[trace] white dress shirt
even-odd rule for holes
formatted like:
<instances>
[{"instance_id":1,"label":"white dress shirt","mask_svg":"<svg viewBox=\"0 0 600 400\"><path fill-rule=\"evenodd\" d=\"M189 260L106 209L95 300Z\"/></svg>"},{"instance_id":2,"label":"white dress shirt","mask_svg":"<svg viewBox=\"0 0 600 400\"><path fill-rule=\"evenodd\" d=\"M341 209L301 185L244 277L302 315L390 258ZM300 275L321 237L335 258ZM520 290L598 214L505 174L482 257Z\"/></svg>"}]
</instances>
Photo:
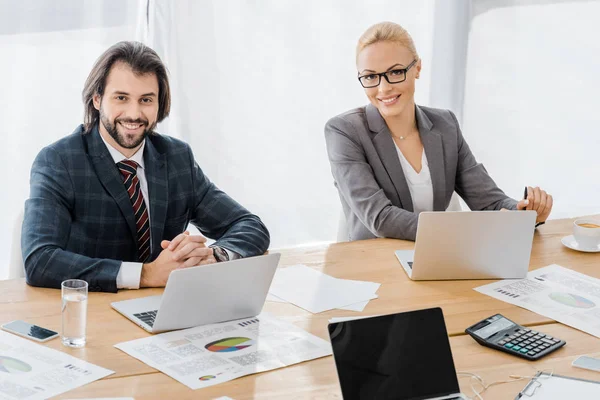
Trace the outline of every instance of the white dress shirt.
<instances>
[{"instance_id":1,"label":"white dress shirt","mask_svg":"<svg viewBox=\"0 0 600 400\"><path fill-rule=\"evenodd\" d=\"M402 153L399 147L396 144L396 147L401 164L409 189L412 199L414 213L418 214L424 211L433 211L433 189L429 166L424 150L423 150L421 163L422 167L420 172L417 173Z\"/></svg>"}]
</instances>

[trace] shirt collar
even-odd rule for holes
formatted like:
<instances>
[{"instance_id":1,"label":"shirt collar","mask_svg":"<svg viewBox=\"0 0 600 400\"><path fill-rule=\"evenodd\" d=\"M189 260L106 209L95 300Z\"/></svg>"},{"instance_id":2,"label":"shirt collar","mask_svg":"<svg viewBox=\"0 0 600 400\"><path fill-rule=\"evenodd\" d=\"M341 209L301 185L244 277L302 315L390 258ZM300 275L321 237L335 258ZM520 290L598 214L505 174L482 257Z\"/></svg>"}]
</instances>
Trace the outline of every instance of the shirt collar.
<instances>
[{"instance_id":1,"label":"shirt collar","mask_svg":"<svg viewBox=\"0 0 600 400\"><path fill-rule=\"evenodd\" d=\"M126 157L119 151L107 142L101 134L99 135L107 148L114 161L115 164L121 161L126 160L130 160L134 161L143 169L145 169L144 158L143 156L144 152L146 138L142 143L142 144L136 153L129 158Z\"/></svg>"}]
</instances>

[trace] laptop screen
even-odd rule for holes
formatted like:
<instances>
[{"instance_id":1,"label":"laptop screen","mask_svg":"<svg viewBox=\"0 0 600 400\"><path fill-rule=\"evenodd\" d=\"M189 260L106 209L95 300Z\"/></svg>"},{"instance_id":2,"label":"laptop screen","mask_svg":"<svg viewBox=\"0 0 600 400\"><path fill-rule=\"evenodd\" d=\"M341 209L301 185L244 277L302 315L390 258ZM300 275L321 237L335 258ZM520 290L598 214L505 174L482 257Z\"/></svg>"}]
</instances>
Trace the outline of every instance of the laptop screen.
<instances>
[{"instance_id":1,"label":"laptop screen","mask_svg":"<svg viewBox=\"0 0 600 400\"><path fill-rule=\"evenodd\" d=\"M440 308L428 309L330 324L329 332L342 393L345 400L362 399L387 399L410 400L425 399L459 393L459 387L443 316Z\"/></svg>"}]
</instances>

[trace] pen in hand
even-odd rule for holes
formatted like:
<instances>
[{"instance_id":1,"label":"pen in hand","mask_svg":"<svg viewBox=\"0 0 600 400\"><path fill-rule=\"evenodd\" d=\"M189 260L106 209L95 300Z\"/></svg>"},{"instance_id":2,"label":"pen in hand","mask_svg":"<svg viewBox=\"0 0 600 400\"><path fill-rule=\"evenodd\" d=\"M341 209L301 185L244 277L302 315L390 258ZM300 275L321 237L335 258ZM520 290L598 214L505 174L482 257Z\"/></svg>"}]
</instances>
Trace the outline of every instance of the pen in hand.
<instances>
[{"instance_id":1,"label":"pen in hand","mask_svg":"<svg viewBox=\"0 0 600 400\"><path fill-rule=\"evenodd\" d=\"M526 185L524 191L524 198L526 207L529 203L527 199L528 195L528 189ZM541 225L545 224L545 222L539 222L535 224L535 226L536 228ZM525 209L526 211L526 208Z\"/></svg>"}]
</instances>

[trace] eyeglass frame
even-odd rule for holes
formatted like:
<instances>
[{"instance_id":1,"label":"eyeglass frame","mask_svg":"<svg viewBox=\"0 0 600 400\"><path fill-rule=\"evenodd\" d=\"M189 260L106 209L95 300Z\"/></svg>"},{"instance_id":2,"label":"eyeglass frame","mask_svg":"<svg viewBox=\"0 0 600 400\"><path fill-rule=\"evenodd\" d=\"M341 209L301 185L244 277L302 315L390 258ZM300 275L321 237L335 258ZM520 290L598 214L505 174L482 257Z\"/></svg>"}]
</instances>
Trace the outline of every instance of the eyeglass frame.
<instances>
[{"instance_id":1,"label":"eyeglass frame","mask_svg":"<svg viewBox=\"0 0 600 400\"><path fill-rule=\"evenodd\" d=\"M385 72L379 73L371 73L359 76L358 77L359 82L363 88L371 88L378 87L381 83L382 75L389 84L394 84L401 83L405 81L407 77L407 73L416 63L419 59L414 59L406 68L392 69ZM365 86L361 80L361 78L371 75L376 75L379 77L377 85L372 86ZM400 81L395 82L391 82L387 74L393 71L404 71L404 79Z\"/></svg>"}]
</instances>

